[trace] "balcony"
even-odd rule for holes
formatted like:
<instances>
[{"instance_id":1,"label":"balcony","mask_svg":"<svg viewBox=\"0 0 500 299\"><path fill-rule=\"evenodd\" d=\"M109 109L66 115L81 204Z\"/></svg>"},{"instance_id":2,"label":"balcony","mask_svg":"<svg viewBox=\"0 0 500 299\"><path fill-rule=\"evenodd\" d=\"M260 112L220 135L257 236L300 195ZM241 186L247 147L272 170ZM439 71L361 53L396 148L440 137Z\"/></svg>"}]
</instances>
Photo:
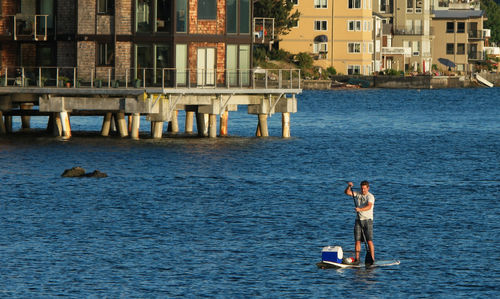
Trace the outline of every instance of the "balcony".
<instances>
[{"instance_id":1,"label":"balcony","mask_svg":"<svg viewBox=\"0 0 500 299\"><path fill-rule=\"evenodd\" d=\"M480 40L485 39L485 31L483 30L469 30L468 33L468 38L471 39L475 39Z\"/></svg>"},{"instance_id":2,"label":"balcony","mask_svg":"<svg viewBox=\"0 0 500 299\"><path fill-rule=\"evenodd\" d=\"M301 71L297 69L221 69L217 68L199 69L153 68L132 68L90 67L0 67L0 88L5 87L35 88L33 87L58 88L68 87L75 88L134 88L138 89L153 88L177 88L226 89L300 89Z\"/></svg>"},{"instance_id":3,"label":"balcony","mask_svg":"<svg viewBox=\"0 0 500 299\"><path fill-rule=\"evenodd\" d=\"M468 52L468 59L470 60L479 61L484 60L484 52L480 51L472 51Z\"/></svg>"},{"instance_id":4,"label":"balcony","mask_svg":"<svg viewBox=\"0 0 500 299\"><path fill-rule=\"evenodd\" d=\"M46 41L49 29L47 25L49 15L8 15L4 16L0 16L0 36L9 36L13 38L13 40L25 40Z\"/></svg>"},{"instance_id":5,"label":"balcony","mask_svg":"<svg viewBox=\"0 0 500 299\"><path fill-rule=\"evenodd\" d=\"M411 56L412 54L411 48L409 47L382 47L382 55L398 55Z\"/></svg>"},{"instance_id":6,"label":"balcony","mask_svg":"<svg viewBox=\"0 0 500 299\"><path fill-rule=\"evenodd\" d=\"M426 34L425 29L424 31L424 26L418 26L420 27L404 28L394 28L394 35L434 35L434 29L433 27L429 27L429 32Z\"/></svg>"}]
</instances>

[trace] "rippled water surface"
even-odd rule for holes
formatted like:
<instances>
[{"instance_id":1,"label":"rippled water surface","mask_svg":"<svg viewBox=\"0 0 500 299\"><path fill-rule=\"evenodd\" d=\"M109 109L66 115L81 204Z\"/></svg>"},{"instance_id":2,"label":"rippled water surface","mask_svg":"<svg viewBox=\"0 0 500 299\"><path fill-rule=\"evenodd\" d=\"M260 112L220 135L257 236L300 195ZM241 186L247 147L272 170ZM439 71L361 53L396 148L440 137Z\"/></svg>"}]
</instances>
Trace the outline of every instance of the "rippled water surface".
<instances>
[{"instance_id":1,"label":"rippled water surface","mask_svg":"<svg viewBox=\"0 0 500 299\"><path fill-rule=\"evenodd\" d=\"M143 135L141 141L97 136L101 119L73 117L74 138L66 142L42 135L20 134L0 138L0 297L213 297L230 298L263 297L332 298L338 296L361 298L394 297L498 297L500 253L499 249L500 135L499 89L457 89L453 90L402 90L306 91L299 96L299 112L291 116L291 138L254 138L256 116L247 115L245 107L230 114L229 131L231 137L218 139L178 138L148 139L148 123L142 122ZM357 184L364 179L369 180L376 199L374 232L377 260L401 260L400 266L369 269L321 270L316 267L323 245L340 245L347 251L353 251L352 229L355 216L351 199L343 194L346 181L351 180ZM72 179L59 177L64 169L81 166L90 172L97 169L110 175L104 179ZM270 135L279 136L281 132L281 116L276 114L269 119ZM43 128L47 119L34 117L32 127Z\"/></svg>"}]
</instances>

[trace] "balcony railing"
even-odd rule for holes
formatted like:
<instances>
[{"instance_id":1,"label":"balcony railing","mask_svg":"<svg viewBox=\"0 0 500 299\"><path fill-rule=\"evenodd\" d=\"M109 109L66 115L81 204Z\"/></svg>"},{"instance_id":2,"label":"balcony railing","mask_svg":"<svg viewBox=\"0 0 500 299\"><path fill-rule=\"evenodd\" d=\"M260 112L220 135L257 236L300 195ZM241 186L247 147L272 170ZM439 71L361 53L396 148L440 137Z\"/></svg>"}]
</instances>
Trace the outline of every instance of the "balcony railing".
<instances>
[{"instance_id":1,"label":"balcony railing","mask_svg":"<svg viewBox=\"0 0 500 299\"><path fill-rule=\"evenodd\" d=\"M409 47L382 47L382 54L385 55L401 55L410 56L412 55L411 48Z\"/></svg>"},{"instance_id":2,"label":"balcony railing","mask_svg":"<svg viewBox=\"0 0 500 299\"><path fill-rule=\"evenodd\" d=\"M43 41L47 40L48 28L48 19L49 15L7 15L5 16L0 16L0 24L4 25L0 33L2 35L12 36L13 40L24 39L43 40Z\"/></svg>"},{"instance_id":3,"label":"balcony railing","mask_svg":"<svg viewBox=\"0 0 500 299\"><path fill-rule=\"evenodd\" d=\"M469 30L468 33L468 38L471 39L483 39L485 38L485 34L484 30Z\"/></svg>"},{"instance_id":4,"label":"balcony railing","mask_svg":"<svg viewBox=\"0 0 500 299\"><path fill-rule=\"evenodd\" d=\"M420 27L404 28L395 28L394 30L394 34L397 35L425 35L426 33L424 29L424 26L418 26ZM435 34L434 33L434 29L433 27L429 27L429 32L426 34L431 35Z\"/></svg>"},{"instance_id":5,"label":"balcony railing","mask_svg":"<svg viewBox=\"0 0 500 299\"><path fill-rule=\"evenodd\" d=\"M484 52L480 51L471 51L469 52L468 53L468 59L471 60L484 60Z\"/></svg>"},{"instance_id":6,"label":"balcony railing","mask_svg":"<svg viewBox=\"0 0 500 299\"><path fill-rule=\"evenodd\" d=\"M255 89L259 88L290 89L300 89L300 80L301 74L300 69L207 69L141 68L123 69L104 67L87 68L81 67L5 67L0 70L0 87L49 87L60 88L64 87L79 88L147 88L151 87L162 88L248 88Z\"/></svg>"}]
</instances>

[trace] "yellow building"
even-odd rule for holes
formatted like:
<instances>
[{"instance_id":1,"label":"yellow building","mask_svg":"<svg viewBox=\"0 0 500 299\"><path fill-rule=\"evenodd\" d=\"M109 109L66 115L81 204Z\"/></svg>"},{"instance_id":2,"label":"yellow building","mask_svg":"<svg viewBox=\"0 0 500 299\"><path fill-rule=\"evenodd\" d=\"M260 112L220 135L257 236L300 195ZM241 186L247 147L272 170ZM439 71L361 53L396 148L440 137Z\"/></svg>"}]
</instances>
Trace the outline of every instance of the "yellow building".
<instances>
[{"instance_id":1,"label":"yellow building","mask_svg":"<svg viewBox=\"0 0 500 299\"><path fill-rule=\"evenodd\" d=\"M314 64L323 68L333 66L338 73L349 74L361 74L368 75L373 72L373 39L372 32L373 28L372 7L372 0L347 0L343 1L323 0L294 0L295 6L301 14L297 26L291 30L289 34L280 37L279 47L294 54L305 52L312 54L314 58Z\"/></svg>"}]
</instances>

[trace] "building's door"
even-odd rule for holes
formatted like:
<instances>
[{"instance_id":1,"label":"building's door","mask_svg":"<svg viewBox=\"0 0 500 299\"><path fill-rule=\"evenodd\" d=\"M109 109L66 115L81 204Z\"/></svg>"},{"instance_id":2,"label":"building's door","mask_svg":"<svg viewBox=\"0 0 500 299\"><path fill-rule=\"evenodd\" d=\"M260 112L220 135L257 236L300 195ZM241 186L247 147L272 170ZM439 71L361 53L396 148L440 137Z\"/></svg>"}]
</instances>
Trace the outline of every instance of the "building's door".
<instances>
[{"instance_id":1,"label":"building's door","mask_svg":"<svg viewBox=\"0 0 500 299\"><path fill-rule=\"evenodd\" d=\"M215 85L215 58L216 48L198 48L197 53L197 86L204 86Z\"/></svg>"}]
</instances>

